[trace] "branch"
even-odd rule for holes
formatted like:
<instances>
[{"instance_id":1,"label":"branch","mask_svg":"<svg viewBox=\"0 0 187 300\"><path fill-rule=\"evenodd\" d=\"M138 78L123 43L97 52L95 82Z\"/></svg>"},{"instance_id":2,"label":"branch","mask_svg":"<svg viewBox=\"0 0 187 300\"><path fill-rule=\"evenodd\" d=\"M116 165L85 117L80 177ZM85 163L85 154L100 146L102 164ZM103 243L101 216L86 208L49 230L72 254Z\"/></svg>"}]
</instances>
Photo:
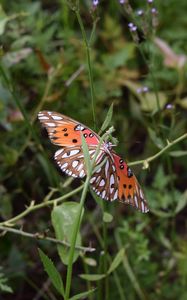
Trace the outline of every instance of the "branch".
<instances>
[{"instance_id":1,"label":"branch","mask_svg":"<svg viewBox=\"0 0 187 300\"><path fill-rule=\"evenodd\" d=\"M6 233L6 232L10 232L16 234L17 234L28 237L39 240L43 240L48 241L65 246L70 248L71 246L68 242L55 239L55 238L45 236L44 234L38 233L33 234L28 232L26 232L20 229L20 230L17 229L4 226L0 226L0 230L1 230ZM95 251L95 248L87 247L75 246L75 249L84 251L85 252L91 252Z\"/></svg>"},{"instance_id":2,"label":"branch","mask_svg":"<svg viewBox=\"0 0 187 300\"><path fill-rule=\"evenodd\" d=\"M74 190L58 198L52 200L46 201L36 205L35 205L33 200L30 205L30 206L26 208L26 210L14 217L6 221L2 222L0 222L0 226L4 226L2 225L9 226L13 226L15 222L16 222L21 219L25 216L34 211L41 208L51 205L55 205L64 200L70 197L75 194L81 190L82 190L83 186L82 184L81 186Z\"/></svg>"},{"instance_id":3,"label":"branch","mask_svg":"<svg viewBox=\"0 0 187 300\"><path fill-rule=\"evenodd\" d=\"M143 160L135 161L127 164L130 166L136 165L143 164L145 169L148 168L150 162L154 160L160 156L165 152L171 147L179 142L184 139L187 138L187 133L185 133L185 134L181 136L175 140L171 142L170 143L167 139L167 145L162 149L154 155L149 157L149 158Z\"/></svg>"}]
</instances>

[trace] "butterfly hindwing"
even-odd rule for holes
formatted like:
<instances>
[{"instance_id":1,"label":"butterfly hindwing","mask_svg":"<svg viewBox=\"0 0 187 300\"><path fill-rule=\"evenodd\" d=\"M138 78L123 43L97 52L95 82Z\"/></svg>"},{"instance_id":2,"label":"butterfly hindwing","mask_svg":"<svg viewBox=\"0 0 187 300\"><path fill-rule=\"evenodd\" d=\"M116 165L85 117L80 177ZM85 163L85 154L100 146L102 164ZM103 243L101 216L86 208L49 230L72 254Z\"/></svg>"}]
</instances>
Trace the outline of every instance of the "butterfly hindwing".
<instances>
[{"instance_id":1,"label":"butterfly hindwing","mask_svg":"<svg viewBox=\"0 0 187 300\"><path fill-rule=\"evenodd\" d=\"M133 206L142 212L145 213L149 211L145 197L143 192L135 176L131 170L123 160L117 155L113 153L114 160L116 168L118 179L118 197L120 201L126 203L124 204L129 204Z\"/></svg>"},{"instance_id":2,"label":"butterfly hindwing","mask_svg":"<svg viewBox=\"0 0 187 300\"><path fill-rule=\"evenodd\" d=\"M83 178L86 174L86 170L83 153L82 148L82 146L73 146L71 147L63 147L56 151L54 158L61 169L65 173L70 176ZM94 146L90 146L89 149L90 159L93 159L94 153L95 155L95 150L96 148Z\"/></svg>"},{"instance_id":3,"label":"butterfly hindwing","mask_svg":"<svg viewBox=\"0 0 187 300\"><path fill-rule=\"evenodd\" d=\"M46 128L50 139L53 144L61 146L77 146L77 145L81 146L82 142L81 141L81 134L85 137L87 144L96 145L98 144L99 140L99 136L94 132L93 131L82 124L64 115L54 112L43 111L39 112L38 117L43 126Z\"/></svg>"},{"instance_id":4,"label":"butterfly hindwing","mask_svg":"<svg viewBox=\"0 0 187 300\"><path fill-rule=\"evenodd\" d=\"M115 165L114 164L110 156L103 151L100 151L100 155L98 155L98 157L96 161L96 169L93 173L91 178L90 181L92 188L97 194L97 195L106 200L111 201L116 200L118 197L118 184Z\"/></svg>"}]
</instances>

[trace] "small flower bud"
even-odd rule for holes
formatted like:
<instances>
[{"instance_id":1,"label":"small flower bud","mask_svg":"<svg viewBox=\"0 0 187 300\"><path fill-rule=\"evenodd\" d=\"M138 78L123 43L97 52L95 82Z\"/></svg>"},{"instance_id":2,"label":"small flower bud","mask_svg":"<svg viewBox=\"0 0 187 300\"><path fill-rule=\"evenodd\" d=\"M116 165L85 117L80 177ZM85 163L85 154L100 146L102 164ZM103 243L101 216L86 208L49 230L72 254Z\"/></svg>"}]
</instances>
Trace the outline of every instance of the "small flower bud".
<instances>
[{"instance_id":1,"label":"small flower bud","mask_svg":"<svg viewBox=\"0 0 187 300\"><path fill-rule=\"evenodd\" d=\"M96 7L98 6L99 2L99 0L92 0L93 6Z\"/></svg>"}]
</instances>

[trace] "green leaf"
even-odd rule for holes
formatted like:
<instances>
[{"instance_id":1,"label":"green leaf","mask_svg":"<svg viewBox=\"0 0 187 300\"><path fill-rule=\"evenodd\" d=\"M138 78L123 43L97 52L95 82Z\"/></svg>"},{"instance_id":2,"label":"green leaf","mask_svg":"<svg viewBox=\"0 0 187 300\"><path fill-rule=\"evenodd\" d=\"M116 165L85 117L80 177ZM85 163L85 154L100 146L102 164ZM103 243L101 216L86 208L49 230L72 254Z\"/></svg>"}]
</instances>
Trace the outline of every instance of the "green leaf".
<instances>
[{"instance_id":1,"label":"green leaf","mask_svg":"<svg viewBox=\"0 0 187 300\"><path fill-rule=\"evenodd\" d=\"M109 125L112 119L113 113L113 103L112 103L108 111L105 119L101 127L100 132L103 132Z\"/></svg>"},{"instance_id":2,"label":"green leaf","mask_svg":"<svg viewBox=\"0 0 187 300\"><path fill-rule=\"evenodd\" d=\"M84 156L84 160L86 167L87 172L90 176L91 172L91 161L89 151L88 146L85 139L83 135L81 136L82 142L82 147Z\"/></svg>"},{"instance_id":3,"label":"green leaf","mask_svg":"<svg viewBox=\"0 0 187 300\"><path fill-rule=\"evenodd\" d=\"M162 149L164 146L162 139L157 136L155 131L153 129L149 128L148 127L148 132L151 139L156 146L160 149Z\"/></svg>"},{"instance_id":4,"label":"green leaf","mask_svg":"<svg viewBox=\"0 0 187 300\"><path fill-rule=\"evenodd\" d=\"M63 282L61 278L60 274L54 265L51 259L40 249L38 249L41 260L43 264L44 268L52 282L54 286L60 294L64 296L64 289Z\"/></svg>"},{"instance_id":5,"label":"green leaf","mask_svg":"<svg viewBox=\"0 0 187 300\"><path fill-rule=\"evenodd\" d=\"M104 274L83 274L79 275L81 278L89 281L98 281L106 277L106 275Z\"/></svg>"},{"instance_id":6,"label":"green leaf","mask_svg":"<svg viewBox=\"0 0 187 300\"><path fill-rule=\"evenodd\" d=\"M122 261L123 260L125 251L123 247L117 254L116 256L111 264L111 265L107 273L108 274L112 273L119 265Z\"/></svg>"},{"instance_id":7,"label":"green leaf","mask_svg":"<svg viewBox=\"0 0 187 300\"><path fill-rule=\"evenodd\" d=\"M2 272L2 268L0 265L0 291L9 293L13 293L13 291L11 287L9 286L7 282L9 280L4 276L6 275Z\"/></svg>"},{"instance_id":8,"label":"green leaf","mask_svg":"<svg viewBox=\"0 0 187 300\"><path fill-rule=\"evenodd\" d=\"M0 34L1 36L4 32L6 24L9 20L9 19L5 13L1 5L0 6Z\"/></svg>"},{"instance_id":9,"label":"green leaf","mask_svg":"<svg viewBox=\"0 0 187 300\"><path fill-rule=\"evenodd\" d=\"M80 293L70 298L69 299L69 300L73 300L84 299L91 294L97 289L95 288L94 288L90 290L85 292Z\"/></svg>"},{"instance_id":10,"label":"green leaf","mask_svg":"<svg viewBox=\"0 0 187 300\"><path fill-rule=\"evenodd\" d=\"M52 215L51 213L52 222L55 232L56 238L60 240L64 240L71 244L73 230L75 222L79 209L79 203L71 202L66 202L53 208ZM57 247L59 255L63 263L67 265L69 260L69 252L70 248L62 245L58 245ZM77 238L76 242L76 246L81 246L81 236L79 232ZM75 262L79 255L79 251L75 249L74 254L73 262Z\"/></svg>"},{"instance_id":11,"label":"green leaf","mask_svg":"<svg viewBox=\"0 0 187 300\"><path fill-rule=\"evenodd\" d=\"M186 156L187 155L187 151L183 150L175 150L177 151L172 151L168 154L171 154L169 155L173 157L177 157Z\"/></svg>"},{"instance_id":12,"label":"green leaf","mask_svg":"<svg viewBox=\"0 0 187 300\"><path fill-rule=\"evenodd\" d=\"M110 213L106 212L104 212L103 216L103 220L105 223L109 223L113 221L113 217Z\"/></svg>"},{"instance_id":13,"label":"green leaf","mask_svg":"<svg viewBox=\"0 0 187 300\"><path fill-rule=\"evenodd\" d=\"M140 99L141 99L141 106L142 110L146 111L147 112L154 112L158 111L157 100L155 93L154 93L149 92L144 95L142 95ZM158 92L158 94L159 104L161 109L164 108L165 104L167 103L167 99L166 95L162 92Z\"/></svg>"},{"instance_id":14,"label":"green leaf","mask_svg":"<svg viewBox=\"0 0 187 300\"><path fill-rule=\"evenodd\" d=\"M175 213L179 213L187 204L187 191L185 191L181 196L179 199L177 206L175 210Z\"/></svg>"}]
</instances>

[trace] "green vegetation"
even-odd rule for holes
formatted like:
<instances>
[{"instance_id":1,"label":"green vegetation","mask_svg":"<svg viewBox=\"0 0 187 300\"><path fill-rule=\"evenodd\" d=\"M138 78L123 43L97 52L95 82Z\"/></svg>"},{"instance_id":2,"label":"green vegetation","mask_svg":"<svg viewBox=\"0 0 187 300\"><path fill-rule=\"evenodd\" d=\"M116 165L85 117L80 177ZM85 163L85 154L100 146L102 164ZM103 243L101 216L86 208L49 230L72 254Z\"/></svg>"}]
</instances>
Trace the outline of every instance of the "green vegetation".
<instances>
[{"instance_id":1,"label":"green vegetation","mask_svg":"<svg viewBox=\"0 0 187 300\"><path fill-rule=\"evenodd\" d=\"M187 197L186 183L187 177L187 92L186 88L187 72L186 14L187 8L187 0L123 1L94 1L95 7L91 1L62 0L10 1L2 0L0 8L0 37L1 41L0 58L0 124L1 128L0 159L1 163L0 176L0 291L2 299L33 300L71 299L106 300L114 299L127 300L187 299L187 250L186 227ZM40 110L56 111L81 122L99 133L102 138L110 136L114 144L118 141L116 150L132 167L146 196L150 211L147 215L116 201L111 203L101 200L89 187L90 176L94 166L90 161L87 145L83 137L82 142L88 177L83 181L71 178L62 173L53 160L54 153L58 148L51 144L36 117Z\"/></svg>"}]
</instances>

